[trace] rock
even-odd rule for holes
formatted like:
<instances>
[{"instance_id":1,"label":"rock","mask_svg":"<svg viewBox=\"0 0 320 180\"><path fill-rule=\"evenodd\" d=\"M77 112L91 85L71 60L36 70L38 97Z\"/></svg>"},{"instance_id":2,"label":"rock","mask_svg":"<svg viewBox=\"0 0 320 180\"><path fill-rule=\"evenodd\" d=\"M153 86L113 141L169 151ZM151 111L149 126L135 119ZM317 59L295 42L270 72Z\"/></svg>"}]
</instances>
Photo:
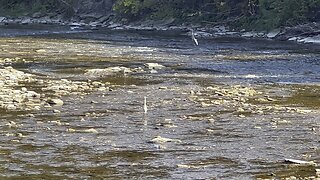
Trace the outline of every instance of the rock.
<instances>
[{"instance_id":1,"label":"rock","mask_svg":"<svg viewBox=\"0 0 320 180\"><path fill-rule=\"evenodd\" d=\"M53 113L58 113L56 114L61 113L61 111L56 109L55 110L54 108Z\"/></svg>"},{"instance_id":2,"label":"rock","mask_svg":"<svg viewBox=\"0 0 320 180\"><path fill-rule=\"evenodd\" d=\"M154 69L152 70L158 69L162 69L166 67L162 65L157 63L145 63L147 64L143 64L149 69Z\"/></svg>"},{"instance_id":3,"label":"rock","mask_svg":"<svg viewBox=\"0 0 320 180\"><path fill-rule=\"evenodd\" d=\"M82 24L74 22L70 23L69 26L71 26L78 27L82 25Z\"/></svg>"},{"instance_id":4,"label":"rock","mask_svg":"<svg viewBox=\"0 0 320 180\"><path fill-rule=\"evenodd\" d=\"M287 40L289 41L297 41L301 38L296 37L292 37Z\"/></svg>"},{"instance_id":5,"label":"rock","mask_svg":"<svg viewBox=\"0 0 320 180\"><path fill-rule=\"evenodd\" d=\"M98 131L96 129L92 128L88 129L86 129L81 131L81 132L88 133L98 133Z\"/></svg>"},{"instance_id":6,"label":"rock","mask_svg":"<svg viewBox=\"0 0 320 180\"><path fill-rule=\"evenodd\" d=\"M33 114L26 114L26 117L35 117L35 115Z\"/></svg>"},{"instance_id":7,"label":"rock","mask_svg":"<svg viewBox=\"0 0 320 180\"><path fill-rule=\"evenodd\" d=\"M29 98L33 98L38 99L42 96L41 95L33 91L26 91L28 92L24 92L26 93L26 97Z\"/></svg>"},{"instance_id":8,"label":"rock","mask_svg":"<svg viewBox=\"0 0 320 180\"><path fill-rule=\"evenodd\" d=\"M19 87L21 82L34 82L33 75L16 70L9 66L2 69L0 68L0 108L2 108L11 111L19 110L23 110L38 109L39 106L41 101L40 98L40 94L37 93L33 91L28 91L27 87L22 87L21 90L17 90L16 88L18 85ZM15 58L15 60L20 60L17 58Z\"/></svg>"},{"instance_id":9,"label":"rock","mask_svg":"<svg viewBox=\"0 0 320 180\"><path fill-rule=\"evenodd\" d=\"M315 165L317 164L312 161L307 161L292 159L285 159L284 162L287 163L297 164L304 165Z\"/></svg>"},{"instance_id":10,"label":"rock","mask_svg":"<svg viewBox=\"0 0 320 180\"><path fill-rule=\"evenodd\" d=\"M6 21L6 17L0 17L0 23L4 21L5 19Z\"/></svg>"},{"instance_id":11,"label":"rock","mask_svg":"<svg viewBox=\"0 0 320 180\"><path fill-rule=\"evenodd\" d=\"M217 30L220 32L227 32L227 28L225 26L221 25L222 26L216 26Z\"/></svg>"},{"instance_id":12,"label":"rock","mask_svg":"<svg viewBox=\"0 0 320 180\"><path fill-rule=\"evenodd\" d=\"M267 35L266 34L267 38L275 38L279 33L280 35L280 30L278 29L277 29L270 31Z\"/></svg>"},{"instance_id":13,"label":"rock","mask_svg":"<svg viewBox=\"0 0 320 180\"><path fill-rule=\"evenodd\" d=\"M101 91L105 91L109 90L109 88L105 87L100 87L96 90Z\"/></svg>"},{"instance_id":14,"label":"rock","mask_svg":"<svg viewBox=\"0 0 320 180\"><path fill-rule=\"evenodd\" d=\"M110 22L110 23L108 27L109 28L114 29L118 28L121 28L122 25L118 23Z\"/></svg>"},{"instance_id":15,"label":"rock","mask_svg":"<svg viewBox=\"0 0 320 180\"><path fill-rule=\"evenodd\" d=\"M21 90L23 92L27 92L27 88L26 87L22 87Z\"/></svg>"},{"instance_id":16,"label":"rock","mask_svg":"<svg viewBox=\"0 0 320 180\"><path fill-rule=\"evenodd\" d=\"M3 106L5 107L4 108L8 110L15 110L18 108L13 104L7 104Z\"/></svg>"},{"instance_id":17,"label":"rock","mask_svg":"<svg viewBox=\"0 0 320 180\"><path fill-rule=\"evenodd\" d=\"M164 144L162 143L173 142L180 143L183 141L175 139L166 138L159 136L157 136L150 141L152 143Z\"/></svg>"},{"instance_id":18,"label":"rock","mask_svg":"<svg viewBox=\"0 0 320 180\"><path fill-rule=\"evenodd\" d=\"M19 126L15 123L17 122L11 121L5 124L10 128L16 128Z\"/></svg>"},{"instance_id":19,"label":"rock","mask_svg":"<svg viewBox=\"0 0 320 180\"><path fill-rule=\"evenodd\" d=\"M95 88L102 87L104 84L102 82L95 81L91 83L93 85L91 86L97 87Z\"/></svg>"},{"instance_id":20,"label":"rock","mask_svg":"<svg viewBox=\"0 0 320 180\"><path fill-rule=\"evenodd\" d=\"M27 137L21 133L17 133L16 136L22 138Z\"/></svg>"},{"instance_id":21,"label":"rock","mask_svg":"<svg viewBox=\"0 0 320 180\"><path fill-rule=\"evenodd\" d=\"M68 132L72 132L70 133L75 132L76 132L76 130L72 128L68 128L67 131Z\"/></svg>"},{"instance_id":22,"label":"rock","mask_svg":"<svg viewBox=\"0 0 320 180\"><path fill-rule=\"evenodd\" d=\"M90 22L89 25L90 26L94 28L95 30L95 27L103 25L102 24L97 22L93 21L94 22ZM91 27L91 29L92 29L92 28Z\"/></svg>"},{"instance_id":23,"label":"rock","mask_svg":"<svg viewBox=\"0 0 320 180\"><path fill-rule=\"evenodd\" d=\"M253 37L257 37L258 35L258 33L254 32L246 32L241 35L243 37L249 37L247 38Z\"/></svg>"},{"instance_id":24,"label":"rock","mask_svg":"<svg viewBox=\"0 0 320 180\"><path fill-rule=\"evenodd\" d=\"M174 125L172 121L170 120L172 119L165 119L164 122L157 124L157 125L168 128L174 128L178 126Z\"/></svg>"},{"instance_id":25,"label":"rock","mask_svg":"<svg viewBox=\"0 0 320 180\"><path fill-rule=\"evenodd\" d=\"M229 31L231 32L226 32L225 35L234 36L239 36L239 32L235 32Z\"/></svg>"},{"instance_id":26,"label":"rock","mask_svg":"<svg viewBox=\"0 0 320 180\"><path fill-rule=\"evenodd\" d=\"M101 77L114 74L119 73L123 73L123 74L127 73L131 73L132 72L130 68L115 66L117 67L111 67L103 69L94 69L86 70L88 71L84 74L86 75L93 76L97 76Z\"/></svg>"},{"instance_id":27,"label":"rock","mask_svg":"<svg viewBox=\"0 0 320 180\"><path fill-rule=\"evenodd\" d=\"M44 49L37 49L36 52L41 53L45 53L47 51Z\"/></svg>"},{"instance_id":28,"label":"rock","mask_svg":"<svg viewBox=\"0 0 320 180\"><path fill-rule=\"evenodd\" d=\"M192 168L196 169L199 168L193 165L179 164L176 166L179 168L192 169Z\"/></svg>"},{"instance_id":29,"label":"rock","mask_svg":"<svg viewBox=\"0 0 320 180\"><path fill-rule=\"evenodd\" d=\"M152 74L155 74L159 72L153 69L149 72Z\"/></svg>"},{"instance_id":30,"label":"rock","mask_svg":"<svg viewBox=\"0 0 320 180\"><path fill-rule=\"evenodd\" d=\"M28 24L32 23L32 20L30 18L26 18L22 20L21 23L22 24Z\"/></svg>"},{"instance_id":31,"label":"rock","mask_svg":"<svg viewBox=\"0 0 320 180\"><path fill-rule=\"evenodd\" d=\"M318 36L314 36L305 38L298 40L298 42L309 43L320 44L320 35L316 35Z\"/></svg>"},{"instance_id":32,"label":"rock","mask_svg":"<svg viewBox=\"0 0 320 180\"><path fill-rule=\"evenodd\" d=\"M47 103L51 105L61 106L65 103L60 99L55 99L57 98L53 99L49 99L48 98Z\"/></svg>"},{"instance_id":33,"label":"rock","mask_svg":"<svg viewBox=\"0 0 320 180\"><path fill-rule=\"evenodd\" d=\"M161 90L165 90L169 88L168 87L162 86L158 88Z\"/></svg>"},{"instance_id":34,"label":"rock","mask_svg":"<svg viewBox=\"0 0 320 180\"><path fill-rule=\"evenodd\" d=\"M83 133L98 133L98 131L96 129L92 128L88 129L78 130L72 128L68 128L67 131L67 132L71 132L72 134L72 132Z\"/></svg>"},{"instance_id":35,"label":"rock","mask_svg":"<svg viewBox=\"0 0 320 180\"><path fill-rule=\"evenodd\" d=\"M17 103L21 103L26 99L21 95L14 95L12 98L12 102Z\"/></svg>"}]
</instances>

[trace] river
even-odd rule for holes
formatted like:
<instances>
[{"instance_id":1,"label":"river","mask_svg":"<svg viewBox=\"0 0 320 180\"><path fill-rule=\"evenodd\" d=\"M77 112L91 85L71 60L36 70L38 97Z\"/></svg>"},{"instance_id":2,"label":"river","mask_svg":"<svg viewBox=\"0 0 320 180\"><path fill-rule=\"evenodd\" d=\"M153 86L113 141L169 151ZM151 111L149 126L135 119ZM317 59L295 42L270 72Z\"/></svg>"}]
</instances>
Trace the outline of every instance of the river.
<instances>
[{"instance_id":1,"label":"river","mask_svg":"<svg viewBox=\"0 0 320 180\"><path fill-rule=\"evenodd\" d=\"M318 177L318 165L287 164L284 160L288 158L320 163L319 135L320 130L320 47L316 45L269 40L222 37L207 39L198 38L199 46L194 46L190 37L177 32L137 32L101 30L72 30L67 27L48 26L29 26L0 26L0 58L15 59L8 64L1 64L1 68L8 66L34 76L33 82L22 82L10 88L17 89L25 88L41 94L40 102L35 109L0 109L0 132L0 177L7 179L206 179L269 179L298 178L305 179ZM52 106L41 100L49 97L62 99L63 106ZM146 97L147 113L144 112L144 97ZM101 71L107 68L115 68L110 72Z\"/></svg>"}]
</instances>

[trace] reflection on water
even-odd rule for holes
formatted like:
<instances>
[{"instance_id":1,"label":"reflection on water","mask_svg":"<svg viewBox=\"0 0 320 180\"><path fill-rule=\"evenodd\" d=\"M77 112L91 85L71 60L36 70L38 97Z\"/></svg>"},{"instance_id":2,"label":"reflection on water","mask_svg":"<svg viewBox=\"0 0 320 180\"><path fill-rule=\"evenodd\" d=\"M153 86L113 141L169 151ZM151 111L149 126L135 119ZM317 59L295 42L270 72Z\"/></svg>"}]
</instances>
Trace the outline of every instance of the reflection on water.
<instances>
[{"instance_id":1,"label":"reflection on water","mask_svg":"<svg viewBox=\"0 0 320 180\"><path fill-rule=\"evenodd\" d=\"M2 133L0 152L0 173L2 178L61 179L233 179L247 179L256 178L279 179L288 177L305 178L317 177L316 166L286 165L283 160L289 158L319 162L319 113L320 101L319 92L320 72L319 55L316 47L309 45L300 45L284 42L223 38L207 40L200 39L200 47L194 47L189 37L179 36L162 36L151 34L103 31L66 34L63 28L58 33L41 35L35 26L27 31L38 32L36 36L30 36L30 32L21 37L16 37L21 30L10 29L5 31L14 37L0 37L0 58L21 58L11 62L14 68L36 75L37 82L20 84L17 89L24 87L42 94L42 98L49 97L57 97L63 100L63 106L42 106L39 110L17 111L0 110L0 129ZM140 70L128 73L123 72L94 77L84 74L90 69L104 69L110 67L122 67ZM166 67L161 69L148 69L144 64L148 62L158 63ZM65 93L58 93L48 87L64 82L65 87L58 87ZM148 113L144 115L143 106L144 95L147 97ZM89 86L83 90L75 87ZM156 136L161 142L152 141Z\"/></svg>"}]
</instances>

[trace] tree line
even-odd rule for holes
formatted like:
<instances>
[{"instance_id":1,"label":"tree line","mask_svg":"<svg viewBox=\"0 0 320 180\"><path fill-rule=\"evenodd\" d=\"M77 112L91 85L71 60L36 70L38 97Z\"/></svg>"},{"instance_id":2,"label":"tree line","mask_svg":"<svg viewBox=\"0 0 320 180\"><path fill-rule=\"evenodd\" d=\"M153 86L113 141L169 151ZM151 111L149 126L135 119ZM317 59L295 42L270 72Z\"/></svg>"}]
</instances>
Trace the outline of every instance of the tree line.
<instances>
[{"instance_id":1,"label":"tree line","mask_svg":"<svg viewBox=\"0 0 320 180\"><path fill-rule=\"evenodd\" d=\"M293 26L309 22L320 22L320 0L0 0L0 15L16 15L29 13L29 14L37 12L44 13L52 12L57 13L67 13L67 16L72 16L75 4L80 1L110 1L114 3L113 10L117 19L126 22L149 20L159 20L174 19L176 24L192 24L213 25L224 24L238 28L255 29L271 29L283 26Z\"/></svg>"},{"instance_id":2,"label":"tree line","mask_svg":"<svg viewBox=\"0 0 320 180\"><path fill-rule=\"evenodd\" d=\"M43 14L50 13L70 13L67 15L71 16L70 12L68 11L72 11L72 2L76 0L0 0L0 15L5 16L9 16L13 17L27 15L31 15L35 13L39 13Z\"/></svg>"},{"instance_id":3,"label":"tree line","mask_svg":"<svg viewBox=\"0 0 320 180\"><path fill-rule=\"evenodd\" d=\"M130 21L145 19L152 19L154 20L168 18L174 18L181 23L223 24L225 24L240 28L261 29L270 29L282 26L293 26L308 22L320 22L320 0L117 0L114 6L114 9L118 16L126 18Z\"/></svg>"}]
</instances>

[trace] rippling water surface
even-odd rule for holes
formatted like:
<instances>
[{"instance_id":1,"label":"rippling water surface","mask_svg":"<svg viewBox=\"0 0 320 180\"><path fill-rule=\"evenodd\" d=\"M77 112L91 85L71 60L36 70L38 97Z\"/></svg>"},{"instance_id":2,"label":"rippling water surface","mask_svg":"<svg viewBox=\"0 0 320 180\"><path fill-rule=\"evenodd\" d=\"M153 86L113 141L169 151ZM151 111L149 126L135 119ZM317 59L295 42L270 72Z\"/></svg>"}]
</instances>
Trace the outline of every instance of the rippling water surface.
<instances>
[{"instance_id":1,"label":"rippling water surface","mask_svg":"<svg viewBox=\"0 0 320 180\"><path fill-rule=\"evenodd\" d=\"M65 79L76 82L90 82L95 81L108 84L108 89L77 93L68 93L59 97L64 101L64 105L57 107L46 107L33 111L14 111L0 110L0 173L2 178L59 179L231 179L283 178L290 177L304 178L317 177L316 166L289 165L283 162L287 158L320 162L319 149L320 117L320 50L318 46L275 41L232 38L199 39L200 46L194 46L189 37L173 33L167 35L163 32L128 32L97 30L73 32L63 27L33 27L24 26L0 28L0 58L20 58L26 60L14 62L11 66L16 69L36 75L37 79L44 81ZM113 67L118 66L143 70L133 73L119 73L101 76L89 76L85 73L91 69ZM40 93L47 97L56 96L50 92L43 92L41 83L19 85ZM144 64L149 62L161 64L166 67L155 71L147 69ZM143 98L147 97L148 113L143 113ZM155 137L170 138L165 142L157 142ZM8 126L9 121L16 122L16 127Z\"/></svg>"}]
</instances>

